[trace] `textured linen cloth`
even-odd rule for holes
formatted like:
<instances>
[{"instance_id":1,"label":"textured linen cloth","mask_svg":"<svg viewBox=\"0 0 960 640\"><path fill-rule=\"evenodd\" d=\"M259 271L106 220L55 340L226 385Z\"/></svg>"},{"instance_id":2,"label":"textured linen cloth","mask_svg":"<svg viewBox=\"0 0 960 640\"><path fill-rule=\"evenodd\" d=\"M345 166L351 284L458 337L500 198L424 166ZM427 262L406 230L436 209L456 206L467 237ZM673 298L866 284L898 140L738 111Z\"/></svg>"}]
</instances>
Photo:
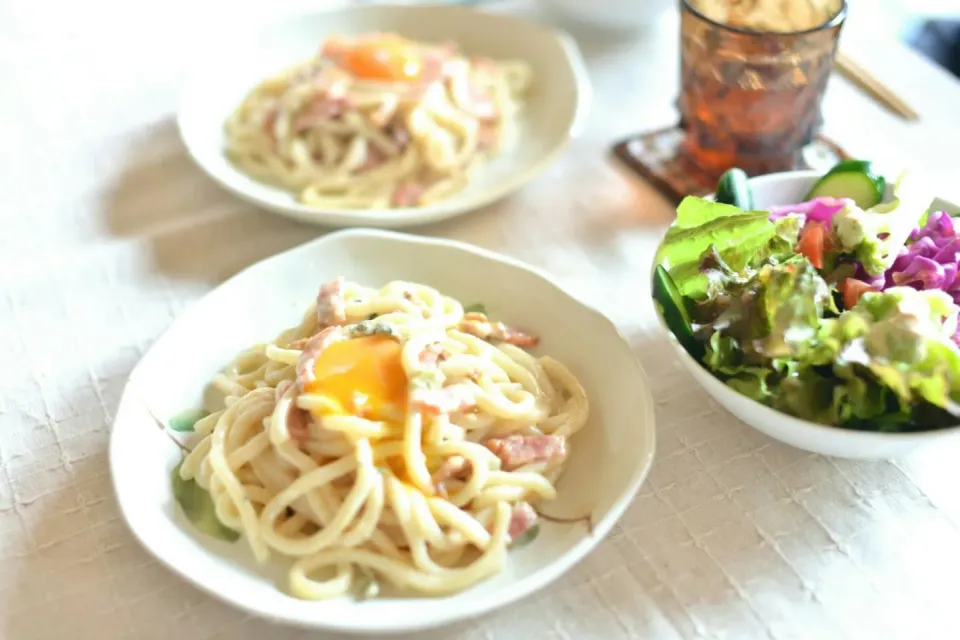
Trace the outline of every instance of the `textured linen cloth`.
<instances>
[{"instance_id":1,"label":"textured linen cloth","mask_svg":"<svg viewBox=\"0 0 960 640\"><path fill-rule=\"evenodd\" d=\"M177 0L166 2L0 0L0 637L21 640L334 638L253 619L202 593L157 564L129 533L118 512L109 478L106 452L112 416L130 370L178 312L241 268L324 232L259 211L222 192L192 164L178 138L173 119L181 80L190 67L191 51L230 40L232 21L266 14L284 3ZM658 449L654 468L628 513L598 549L550 588L480 620L410 637L430 639L556 638L565 640L745 638L955 638L956 576L960 574L960 448L950 442L898 462L857 463L810 455L771 441L716 407L681 368L655 324L647 283L651 256L672 210L651 188L614 165L608 145L631 132L673 123L677 78L676 21L667 16L662 29L626 39L578 32L597 95L589 127L560 160L521 192L485 210L415 231L469 241L542 266L616 321L647 369L657 405ZM952 187L960 136L956 116L960 86L930 64L889 42L864 41L850 51L911 100L924 119L913 127L897 120L836 78L826 98L827 133L855 153L895 166L912 163L928 181ZM492 3L490 10L535 13L532 3Z\"/></svg>"}]
</instances>

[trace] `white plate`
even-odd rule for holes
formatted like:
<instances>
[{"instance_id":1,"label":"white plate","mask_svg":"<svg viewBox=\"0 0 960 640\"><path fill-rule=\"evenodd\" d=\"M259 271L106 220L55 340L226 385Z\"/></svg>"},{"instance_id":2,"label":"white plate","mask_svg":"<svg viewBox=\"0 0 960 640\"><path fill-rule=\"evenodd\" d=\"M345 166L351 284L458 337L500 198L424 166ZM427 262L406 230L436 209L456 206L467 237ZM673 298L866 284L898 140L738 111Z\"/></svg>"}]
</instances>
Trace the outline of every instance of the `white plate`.
<instances>
[{"instance_id":1,"label":"white plate","mask_svg":"<svg viewBox=\"0 0 960 640\"><path fill-rule=\"evenodd\" d=\"M902 457L923 445L960 437L960 427L910 433L886 433L831 427L800 419L776 410L739 393L717 378L690 355L667 327L657 305L653 305L660 325L685 367L702 387L721 405L748 425L773 438L800 449L831 456L854 459L885 459ZM773 206L801 202L822 173L815 171L793 171L766 175L750 179L755 209L767 209ZM960 211L957 206L936 198L930 207L951 212Z\"/></svg>"},{"instance_id":2,"label":"white plate","mask_svg":"<svg viewBox=\"0 0 960 640\"><path fill-rule=\"evenodd\" d=\"M219 598L255 614L303 626L380 634L432 627L479 615L528 595L550 583L593 549L626 509L647 474L654 452L654 410L646 378L634 354L611 322L595 310L571 297L546 275L509 258L461 243L375 230L350 230L334 233L254 265L221 285L185 312L157 342L132 373L118 410L110 442L110 465L121 511L132 531L149 551L180 575ZM558 484L559 499L550 503L550 515L575 516L591 511L595 525L591 536L582 525L543 524L540 535L530 544L511 553L504 572L461 594L441 599L417 598L307 602L288 597L279 587L279 566L257 567L243 540L233 545L206 538L182 518L171 493L170 472L180 459L179 450L148 414L146 406L163 420L185 409L201 406L203 388L241 348L270 339L283 328L298 323L321 282L339 275L373 286L396 278L426 283L466 303L483 302L494 317L539 332L542 342L537 352L551 354L567 365L583 384L592 402L589 423L574 437L570 464Z\"/></svg>"},{"instance_id":3,"label":"white plate","mask_svg":"<svg viewBox=\"0 0 960 640\"><path fill-rule=\"evenodd\" d=\"M230 40L219 46L205 42L180 102L178 121L182 138L193 159L219 184L236 195L269 210L308 222L332 226L368 226L394 228L443 220L487 205L522 187L562 153L570 137L578 135L590 110L591 90L583 59L574 41L564 33L505 16L492 14L461 6L345 6L281 19L248 34L228 32ZM496 59L524 59L533 69L534 81L521 118L516 144L483 167L464 191L445 201L425 207L378 210L345 210L322 209L298 203L293 193L255 181L234 167L224 156L223 123L254 85L294 63L313 57L325 36L333 34L361 34L377 31L395 32L417 40L435 42L454 40L468 54L484 55Z\"/></svg>"}]
</instances>

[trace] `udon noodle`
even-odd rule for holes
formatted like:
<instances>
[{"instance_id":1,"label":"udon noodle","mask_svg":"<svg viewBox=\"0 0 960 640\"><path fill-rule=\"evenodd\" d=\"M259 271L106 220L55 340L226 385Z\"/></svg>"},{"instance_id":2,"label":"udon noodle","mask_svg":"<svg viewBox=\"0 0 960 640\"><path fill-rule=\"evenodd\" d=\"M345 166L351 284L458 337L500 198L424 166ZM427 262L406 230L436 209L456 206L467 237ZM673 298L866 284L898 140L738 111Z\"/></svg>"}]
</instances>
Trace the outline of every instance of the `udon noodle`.
<instances>
[{"instance_id":1,"label":"udon noodle","mask_svg":"<svg viewBox=\"0 0 960 640\"><path fill-rule=\"evenodd\" d=\"M549 356L537 357L526 351L537 344L537 337L490 319L482 312L466 312L460 302L426 286L396 280L376 290L337 279L324 284L299 325L282 332L272 343L256 345L241 353L212 383L225 397L223 408L194 425L200 439L179 468L182 480L193 479L211 493L219 521L240 534L261 564L276 556L292 558L288 588L293 597L321 600L359 591L373 596L383 582L422 595L442 595L465 589L497 573L504 565L510 544L538 525L534 504L556 498L555 484L569 453L570 439L586 423L589 403L581 385L566 367Z\"/></svg>"},{"instance_id":2,"label":"udon noodle","mask_svg":"<svg viewBox=\"0 0 960 640\"><path fill-rule=\"evenodd\" d=\"M420 206L435 203L462 190L480 165L500 152L513 140L522 96L530 84L531 72L526 63L462 56L453 45L427 45L384 33L354 39L332 38L326 41L317 56L262 82L248 94L226 122L226 153L236 166L255 178L296 192L301 203L328 208L373 209Z\"/></svg>"}]
</instances>

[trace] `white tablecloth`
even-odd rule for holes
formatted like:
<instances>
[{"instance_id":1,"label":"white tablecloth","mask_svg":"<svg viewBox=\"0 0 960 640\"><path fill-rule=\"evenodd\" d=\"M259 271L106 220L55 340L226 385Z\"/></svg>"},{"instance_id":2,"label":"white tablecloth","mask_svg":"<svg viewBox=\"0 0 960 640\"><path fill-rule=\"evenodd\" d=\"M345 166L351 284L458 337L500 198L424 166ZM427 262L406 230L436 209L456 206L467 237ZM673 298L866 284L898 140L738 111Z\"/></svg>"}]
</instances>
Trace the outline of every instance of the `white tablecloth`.
<instances>
[{"instance_id":1,"label":"white tablecloth","mask_svg":"<svg viewBox=\"0 0 960 640\"><path fill-rule=\"evenodd\" d=\"M323 233L256 210L219 191L187 158L172 121L179 82L190 65L185 46L207 33L227 34L235 15L269 12L278 2L241 3L222 0L172 0L168 2L0 0L0 511L0 636L11 640L312 638L321 636L253 620L201 593L156 564L131 536L119 516L109 481L106 451L111 419L128 372L176 313L245 265ZM629 40L582 36L598 99L587 131L561 160L520 194L478 213L417 231L475 242L547 268L578 294L600 305L622 328L650 374L658 410L658 457L648 481L616 530L579 566L542 593L475 622L416 636L431 639L794 638L956 638L956 576L960 574L960 448L925 451L900 462L856 463L804 454L756 434L710 402L678 364L654 325L646 280L650 257L672 209L650 187L621 170L608 156L609 145L628 132L670 124L677 85L676 21L667 19L661 30ZM852 41L849 51L908 97L924 118L915 126L901 123L837 78L826 100L827 132L853 152L895 166L911 164L944 195L960 201L955 180L960 84L893 42ZM525 11L525 2L494 8Z\"/></svg>"}]
</instances>

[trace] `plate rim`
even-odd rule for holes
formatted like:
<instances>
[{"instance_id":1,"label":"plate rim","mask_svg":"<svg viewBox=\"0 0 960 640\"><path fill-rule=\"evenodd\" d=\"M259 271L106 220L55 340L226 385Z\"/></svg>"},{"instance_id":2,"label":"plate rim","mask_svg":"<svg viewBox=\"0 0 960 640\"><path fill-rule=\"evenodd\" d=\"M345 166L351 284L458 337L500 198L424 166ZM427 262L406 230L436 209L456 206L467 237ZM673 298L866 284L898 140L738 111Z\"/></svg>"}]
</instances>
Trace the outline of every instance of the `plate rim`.
<instances>
[{"instance_id":1,"label":"plate rim","mask_svg":"<svg viewBox=\"0 0 960 640\"><path fill-rule=\"evenodd\" d=\"M462 15L461 21L477 16L520 25L529 30L543 33L555 41L563 53L563 61L572 76L574 93L571 100L575 110L563 133L551 142L550 149L540 158L495 189L484 190L459 206L451 206L445 201L422 207L366 210L318 208L292 200L288 203L273 202L257 197L208 166L202 159L202 146L196 146L185 125L190 104L198 94L207 66L203 61L209 59L208 55L197 53L201 62L182 80L177 100L175 120L179 138L193 162L205 175L228 193L259 208L302 222L332 228L359 226L372 228L393 229L430 224L477 211L518 191L541 174L565 153L571 141L581 136L591 113L593 102L593 88L583 55L575 39L563 29L544 25L513 15L483 11L475 7L461 4L426 4L420 5L361 4L335 6L279 12L271 18L242 28L246 32L261 33L294 20L339 14L345 15L386 11L397 13L445 12ZM205 50L196 46L198 52Z\"/></svg>"},{"instance_id":2,"label":"plate rim","mask_svg":"<svg viewBox=\"0 0 960 640\"><path fill-rule=\"evenodd\" d=\"M296 627L364 635L407 633L437 628L476 618L522 600L549 586L580 562L603 542L635 500L653 465L656 451L656 427L655 404L648 377L638 355L615 323L595 307L567 290L553 277L542 269L506 255L465 242L378 229L354 228L330 233L256 262L223 281L181 312L147 349L127 378L115 416L111 423L108 458L111 481L119 510L128 529L140 545L161 564L188 583L228 605L258 617ZM636 456L628 483L614 500L603 519L594 524L592 533L584 533L567 552L546 564L524 579L509 584L506 588L479 599L470 599L458 607L426 620L394 619L388 624L378 624L376 620L364 620L362 624L346 625L321 619L273 613L238 595L217 592L176 559L160 538L125 506L118 469L123 451L118 443L116 417L125 404L139 404L145 412L149 411L137 390L137 375L153 350L181 323L185 321L203 298L230 282L243 277L252 270L281 257L364 236L392 243L396 242L462 251L530 273L608 326L617 337L631 367L631 378L637 381L635 392L643 395L645 411L636 417L641 455Z\"/></svg>"}]
</instances>

